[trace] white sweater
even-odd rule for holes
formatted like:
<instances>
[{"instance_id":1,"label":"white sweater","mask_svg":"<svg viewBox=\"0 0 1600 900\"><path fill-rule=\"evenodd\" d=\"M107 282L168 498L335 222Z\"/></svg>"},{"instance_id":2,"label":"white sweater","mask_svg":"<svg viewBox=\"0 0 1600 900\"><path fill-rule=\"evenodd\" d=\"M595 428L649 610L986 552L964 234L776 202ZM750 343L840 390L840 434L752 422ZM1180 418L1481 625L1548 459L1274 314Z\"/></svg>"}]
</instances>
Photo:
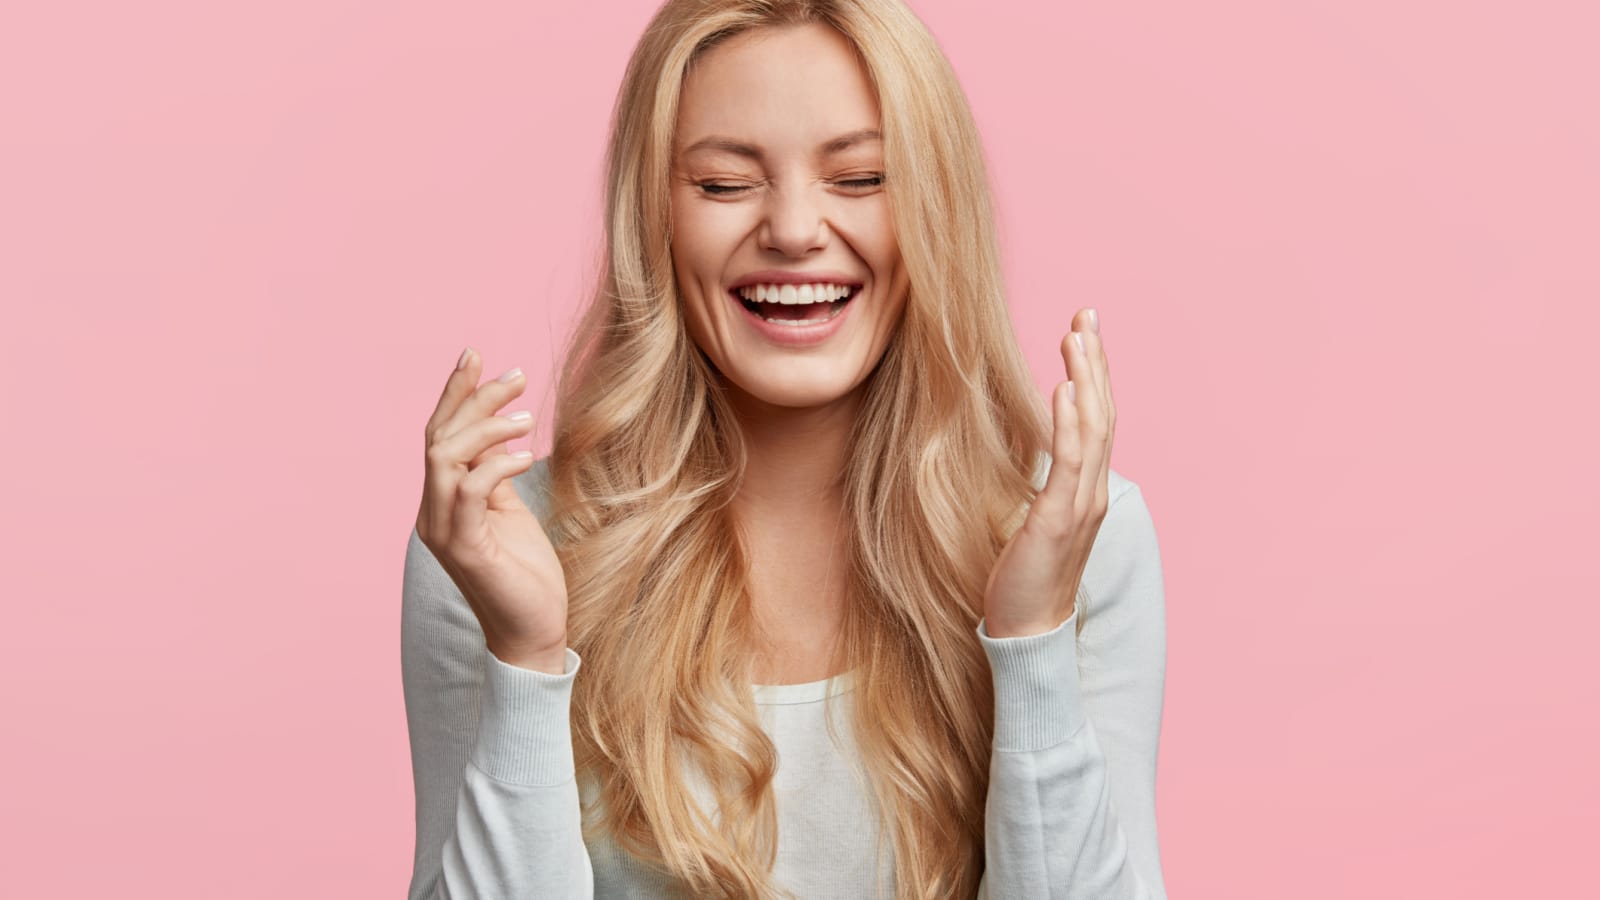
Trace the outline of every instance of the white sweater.
<instances>
[{"instance_id":1,"label":"white sweater","mask_svg":"<svg viewBox=\"0 0 1600 900\"><path fill-rule=\"evenodd\" d=\"M1050 633L991 639L980 622L976 631L995 678L995 732L985 816L986 867L977 900L1164 900L1154 796L1165 674L1164 586L1155 529L1138 485L1113 471L1109 474L1110 505L1090 555L1074 614ZM408 900L487 898L647 900L692 895L606 838L584 842L580 807L598 796L592 781L575 779L569 715L572 685L582 659L568 647L564 675L553 675L504 663L487 650L480 626L458 589L412 529L405 558L402 609L402 671L416 798L416 844ZM894 896L892 849L885 836L875 857L879 823L850 734L848 710L854 671L821 682L751 686L761 717L781 756L775 784L780 829L775 882L803 900L851 900ZM521 499L544 521L546 459L513 479ZM715 809L703 785L687 780L706 810ZM1035 485L1041 485L1050 460L1043 456Z\"/></svg>"}]
</instances>

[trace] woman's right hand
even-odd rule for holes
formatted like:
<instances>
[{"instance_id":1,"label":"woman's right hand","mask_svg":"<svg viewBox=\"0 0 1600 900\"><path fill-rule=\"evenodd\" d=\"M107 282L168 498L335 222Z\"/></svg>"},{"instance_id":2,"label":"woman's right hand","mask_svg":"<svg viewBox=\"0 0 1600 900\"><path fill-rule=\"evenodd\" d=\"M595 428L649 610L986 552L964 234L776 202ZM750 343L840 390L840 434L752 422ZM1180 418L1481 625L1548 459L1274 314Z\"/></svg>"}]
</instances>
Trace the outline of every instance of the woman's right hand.
<instances>
[{"instance_id":1,"label":"woman's right hand","mask_svg":"<svg viewBox=\"0 0 1600 900\"><path fill-rule=\"evenodd\" d=\"M469 348L461 365L452 373L425 430L425 483L416 525L417 533L462 593L480 623L489 650L505 663L562 675L565 667L567 596L563 568L541 524L518 495L510 478L532 466L532 454L507 454L505 442L532 429L531 413L493 414L525 389L525 376L516 368L480 386L481 357Z\"/></svg>"}]
</instances>

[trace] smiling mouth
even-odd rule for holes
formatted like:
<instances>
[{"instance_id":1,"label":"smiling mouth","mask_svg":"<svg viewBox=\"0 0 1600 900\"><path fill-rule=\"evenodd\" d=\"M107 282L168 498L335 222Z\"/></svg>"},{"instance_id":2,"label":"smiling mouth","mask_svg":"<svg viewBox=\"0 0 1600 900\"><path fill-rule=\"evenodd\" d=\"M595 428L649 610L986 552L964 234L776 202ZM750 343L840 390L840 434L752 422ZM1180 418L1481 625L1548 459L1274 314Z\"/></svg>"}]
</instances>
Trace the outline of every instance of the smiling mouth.
<instances>
[{"instance_id":1,"label":"smiling mouth","mask_svg":"<svg viewBox=\"0 0 1600 900\"><path fill-rule=\"evenodd\" d=\"M767 321L789 324L796 324L826 321L840 314L846 305L860 293L861 286L852 286L849 293L836 301L788 304L751 300L739 296L737 289L730 289L729 294L749 311Z\"/></svg>"}]
</instances>

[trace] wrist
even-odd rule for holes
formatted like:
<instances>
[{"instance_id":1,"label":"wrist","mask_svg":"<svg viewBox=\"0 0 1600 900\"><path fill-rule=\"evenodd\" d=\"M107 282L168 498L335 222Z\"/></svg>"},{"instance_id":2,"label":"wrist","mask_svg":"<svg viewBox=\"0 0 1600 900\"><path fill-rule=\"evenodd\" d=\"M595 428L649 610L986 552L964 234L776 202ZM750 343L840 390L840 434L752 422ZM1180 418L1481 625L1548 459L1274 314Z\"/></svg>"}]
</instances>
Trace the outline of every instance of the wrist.
<instances>
[{"instance_id":1,"label":"wrist","mask_svg":"<svg viewBox=\"0 0 1600 900\"><path fill-rule=\"evenodd\" d=\"M986 617L984 623L984 629L989 637L997 639L1035 636L1053 631L1070 619L1075 611L1075 605L1064 614L1044 621L1030 620L1017 620L1013 621Z\"/></svg>"},{"instance_id":2,"label":"wrist","mask_svg":"<svg viewBox=\"0 0 1600 900\"><path fill-rule=\"evenodd\" d=\"M564 638L555 644L536 648L521 647L492 640L485 641L487 648L500 661L510 665L554 675L564 675L566 666L566 642Z\"/></svg>"}]
</instances>

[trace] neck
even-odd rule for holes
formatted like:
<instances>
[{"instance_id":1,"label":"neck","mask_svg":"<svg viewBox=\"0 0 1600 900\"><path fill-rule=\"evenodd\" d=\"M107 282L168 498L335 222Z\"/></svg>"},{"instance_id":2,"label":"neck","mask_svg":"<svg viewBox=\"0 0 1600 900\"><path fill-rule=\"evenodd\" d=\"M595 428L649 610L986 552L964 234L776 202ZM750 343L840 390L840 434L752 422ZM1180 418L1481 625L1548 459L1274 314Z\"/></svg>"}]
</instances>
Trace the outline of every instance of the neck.
<instances>
[{"instance_id":1,"label":"neck","mask_svg":"<svg viewBox=\"0 0 1600 900\"><path fill-rule=\"evenodd\" d=\"M840 511L843 499L843 474L848 457L850 433L860 404L860 392L852 392L834 403L815 408L791 408L774 406L744 395L736 398L734 404L747 449L746 474L733 505L741 517L809 521L820 515L832 521Z\"/></svg>"},{"instance_id":2,"label":"neck","mask_svg":"<svg viewBox=\"0 0 1600 900\"><path fill-rule=\"evenodd\" d=\"M854 393L829 406L803 409L776 407L739 395L734 404L747 448L745 477L730 506L754 557L750 575L750 597L761 638L764 669L757 683L784 683L815 680L833 672L832 652L845 607L848 585L845 544L843 473L848 456L850 435L860 398Z\"/></svg>"}]
</instances>

